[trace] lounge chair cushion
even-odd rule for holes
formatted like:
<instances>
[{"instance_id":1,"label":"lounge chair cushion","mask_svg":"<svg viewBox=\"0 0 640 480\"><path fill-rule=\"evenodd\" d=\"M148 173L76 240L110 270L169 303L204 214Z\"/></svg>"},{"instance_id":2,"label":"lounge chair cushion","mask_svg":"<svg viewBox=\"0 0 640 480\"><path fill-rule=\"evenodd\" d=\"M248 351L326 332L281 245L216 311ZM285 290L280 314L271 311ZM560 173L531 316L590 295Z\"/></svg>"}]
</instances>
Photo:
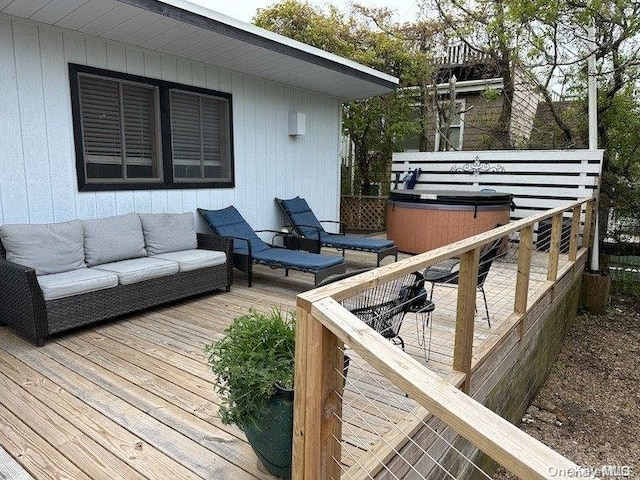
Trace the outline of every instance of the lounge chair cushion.
<instances>
[{"instance_id":1,"label":"lounge chair cushion","mask_svg":"<svg viewBox=\"0 0 640 480\"><path fill-rule=\"evenodd\" d=\"M37 275L45 275L69 271L85 267L83 227L80 219L67 222L44 224L17 224L0 226L0 237L6 252L6 260L35 269Z\"/></svg>"},{"instance_id":2,"label":"lounge chair cushion","mask_svg":"<svg viewBox=\"0 0 640 480\"><path fill-rule=\"evenodd\" d=\"M200 214L202 215L217 235L229 237L242 238L246 239L251 243L252 253L255 256L258 252L270 250L272 248L260 238L241 215L232 205L223 209L217 210L209 210L199 209ZM234 253L248 254L248 249L247 242L240 240L234 240Z\"/></svg>"},{"instance_id":3,"label":"lounge chair cushion","mask_svg":"<svg viewBox=\"0 0 640 480\"><path fill-rule=\"evenodd\" d=\"M179 272L179 263L153 258L146 257L144 258L130 259L101 265L92 268L111 272L117 275L120 285L126 285L136 283L147 280L172 275Z\"/></svg>"},{"instance_id":4,"label":"lounge chair cushion","mask_svg":"<svg viewBox=\"0 0 640 480\"><path fill-rule=\"evenodd\" d=\"M194 216L192 212L181 214L166 213L160 214L139 214L141 222L147 251L148 255L153 255L184 250L197 249L197 239Z\"/></svg>"},{"instance_id":5,"label":"lounge chair cushion","mask_svg":"<svg viewBox=\"0 0 640 480\"><path fill-rule=\"evenodd\" d=\"M253 255L254 259L261 263L281 267L313 272L343 263L342 257L338 256L331 256L316 254L300 251L289 250L281 248L272 248L270 249L261 251Z\"/></svg>"},{"instance_id":6,"label":"lounge chair cushion","mask_svg":"<svg viewBox=\"0 0 640 480\"><path fill-rule=\"evenodd\" d=\"M201 268L215 266L223 264L226 262L226 255L224 252L199 249L193 249L175 252L171 252L157 255L152 258L172 261L178 263L180 272L185 272L195 270Z\"/></svg>"},{"instance_id":7,"label":"lounge chair cushion","mask_svg":"<svg viewBox=\"0 0 640 480\"><path fill-rule=\"evenodd\" d=\"M326 232L321 224L309 206L305 199L298 196L291 199L284 199L279 201L282 206L300 234L306 237L317 238L319 233L321 235Z\"/></svg>"},{"instance_id":8,"label":"lounge chair cushion","mask_svg":"<svg viewBox=\"0 0 640 480\"><path fill-rule=\"evenodd\" d=\"M83 221L85 258L88 267L122 260L146 256L143 233L140 219L136 213L88 220Z\"/></svg>"},{"instance_id":9,"label":"lounge chair cushion","mask_svg":"<svg viewBox=\"0 0 640 480\"><path fill-rule=\"evenodd\" d=\"M54 274L41 275L37 277L45 301L53 300L85 293L111 288L118 285L118 277L114 273L90 268L83 268Z\"/></svg>"},{"instance_id":10,"label":"lounge chair cushion","mask_svg":"<svg viewBox=\"0 0 640 480\"><path fill-rule=\"evenodd\" d=\"M331 234L326 233L321 236L321 242L323 246L345 249L362 250L369 251L376 251L394 247L394 242L389 240L377 239Z\"/></svg>"}]
</instances>

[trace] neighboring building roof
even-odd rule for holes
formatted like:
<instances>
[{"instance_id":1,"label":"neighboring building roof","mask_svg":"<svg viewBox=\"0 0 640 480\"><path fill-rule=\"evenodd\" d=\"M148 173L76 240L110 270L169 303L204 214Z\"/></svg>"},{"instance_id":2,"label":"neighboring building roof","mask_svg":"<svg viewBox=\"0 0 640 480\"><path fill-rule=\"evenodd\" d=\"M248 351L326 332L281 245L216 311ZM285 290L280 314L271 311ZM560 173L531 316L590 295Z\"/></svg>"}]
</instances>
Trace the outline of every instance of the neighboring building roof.
<instances>
[{"instance_id":1,"label":"neighboring building roof","mask_svg":"<svg viewBox=\"0 0 640 480\"><path fill-rule=\"evenodd\" d=\"M394 77L341 57L235 19L183 0L102 0L98 2L91 0L45 0L37 2L14 1L0 2L0 13L90 35L95 35L134 46L174 55L285 84L331 95L347 101L388 93L398 87L399 81Z\"/></svg>"}]
</instances>

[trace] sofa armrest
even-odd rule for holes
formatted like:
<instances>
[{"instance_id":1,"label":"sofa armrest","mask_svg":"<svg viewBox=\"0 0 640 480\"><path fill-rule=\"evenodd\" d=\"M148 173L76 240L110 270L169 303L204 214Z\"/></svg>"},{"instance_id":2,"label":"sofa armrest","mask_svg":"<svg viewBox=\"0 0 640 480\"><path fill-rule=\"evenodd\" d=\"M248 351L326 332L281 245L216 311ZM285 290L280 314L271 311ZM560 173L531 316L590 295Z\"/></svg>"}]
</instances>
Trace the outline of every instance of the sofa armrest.
<instances>
[{"instance_id":1,"label":"sofa armrest","mask_svg":"<svg viewBox=\"0 0 640 480\"><path fill-rule=\"evenodd\" d=\"M233 239L229 237L225 237L213 234L209 234L197 233L197 242L198 248L203 249L220 251L225 253L227 258L227 284L229 288L233 282Z\"/></svg>"},{"instance_id":2,"label":"sofa armrest","mask_svg":"<svg viewBox=\"0 0 640 480\"><path fill-rule=\"evenodd\" d=\"M43 296L34 269L0 259L0 322L12 327L33 341L39 346L44 345L44 337L48 334L46 308Z\"/></svg>"}]
</instances>

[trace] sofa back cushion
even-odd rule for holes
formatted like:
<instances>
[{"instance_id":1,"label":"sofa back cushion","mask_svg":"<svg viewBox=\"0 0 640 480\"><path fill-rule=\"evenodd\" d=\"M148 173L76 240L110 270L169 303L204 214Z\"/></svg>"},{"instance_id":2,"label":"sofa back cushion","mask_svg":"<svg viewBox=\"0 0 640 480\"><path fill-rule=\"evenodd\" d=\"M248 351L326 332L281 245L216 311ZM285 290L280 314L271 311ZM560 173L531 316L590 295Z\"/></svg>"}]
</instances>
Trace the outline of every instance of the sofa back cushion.
<instances>
[{"instance_id":1,"label":"sofa back cushion","mask_svg":"<svg viewBox=\"0 0 640 480\"><path fill-rule=\"evenodd\" d=\"M24 224L4 225L0 226L0 238L6 251L6 260L35 269L37 275L44 275L64 272L84 267L83 230L81 221L75 220L69 222L45 224Z\"/></svg>"},{"instance_id":2,"label":"sofa back cushion","mask_svg":"<svg viewBox=\"0 0 640 480\"><path fill-rule=\"evenodd\" d=\"M149 255L154 255L171 252L184 250L188 250L197 248L197 240L194 215L191 211L183 214L164 213L160 214L139 214L142 226L146 248Z\"/></svg>"},{"instance_id":3,"label":"sofa back cushion","mask_svg":"<svg viewBox=\"0 0 640 480\"><path fill-rule=\"evenodd\" d=\"M146 256L143 233L141 223L137 213L88 220L84 220L82 224L84 231L84 247L87 266L93 266L128 259Z\"/></svg>"}]
</instances>

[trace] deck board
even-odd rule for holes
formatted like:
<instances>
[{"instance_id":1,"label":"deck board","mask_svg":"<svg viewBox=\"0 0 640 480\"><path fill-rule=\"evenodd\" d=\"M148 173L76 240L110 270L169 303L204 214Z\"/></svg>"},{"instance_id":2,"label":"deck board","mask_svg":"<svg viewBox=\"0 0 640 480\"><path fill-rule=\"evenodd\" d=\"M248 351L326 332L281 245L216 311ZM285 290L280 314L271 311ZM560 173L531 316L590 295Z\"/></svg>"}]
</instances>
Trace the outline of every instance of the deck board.
<instances>
[{"instance_id":1,"label":"deck board","mask_svg":"<svg viewBox=\"0 0 640 480\"><path fill-rule=\"evenodd\" d=\"M218 292L48 338L45 347L37 348L0 326L0 447L35 479L62 478L148 478L152 479L197 478L234 479L268 478L239 428L222 424L217 412L219 401L213 389L213 377L206 362L204 346L218 339L234 317L254 308L265 311L271 308L294 309L297 294L312 287L312 276L294 271L286 278L283 271L256 266L253 288L246 288L246 277L237 273L231 292ZM401 423L417 405L348 349L351 360L344 397L343 462L349 467L378 437L379 432ZM456 288L437 288L434 294L436 309L424 334L430 343L428 367L445 377L451 372L455 326ZM493 328L487 326L481 302L475 324L475 348L493 338L512 311L515 265L506 261L493 267L486 286ZM401 330L409 354L424 364L425 349L420 345L422 324L408 315ZM350 270L370 265L362 254L348 252L347 259ZM534 292L546 279L546 264L535 267L531 288Z\"/></svg>"}]
</instances>

